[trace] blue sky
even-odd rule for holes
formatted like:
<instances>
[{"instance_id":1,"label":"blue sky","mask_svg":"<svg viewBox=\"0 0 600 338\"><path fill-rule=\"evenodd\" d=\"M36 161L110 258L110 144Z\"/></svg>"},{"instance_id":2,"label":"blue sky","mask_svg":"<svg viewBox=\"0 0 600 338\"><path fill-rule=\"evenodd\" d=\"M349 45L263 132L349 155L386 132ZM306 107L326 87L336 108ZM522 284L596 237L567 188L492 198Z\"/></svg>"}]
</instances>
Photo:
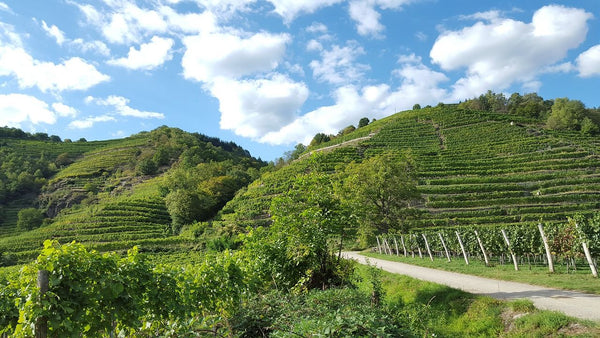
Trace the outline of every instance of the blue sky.
<instances>
[{"instance_id":1,"label":"blue sky","mask_svg":"<svg viewBox=\"0 0 600 338\"><path fill-rule=\"evenodd\" d=\"M588 107L600 107L600 2L596 0L562 1L373 0L220 0L0 0L0 124L69 138L94 140L117 138L165 125L234 141L264 160L274 160L298 143L308 143L316 132L335 133L363 117L379 119L415 105L457 102L491 90L508 94L535 92L546 98L565 97L582 100Z\"/></svg>"}]
</instances>

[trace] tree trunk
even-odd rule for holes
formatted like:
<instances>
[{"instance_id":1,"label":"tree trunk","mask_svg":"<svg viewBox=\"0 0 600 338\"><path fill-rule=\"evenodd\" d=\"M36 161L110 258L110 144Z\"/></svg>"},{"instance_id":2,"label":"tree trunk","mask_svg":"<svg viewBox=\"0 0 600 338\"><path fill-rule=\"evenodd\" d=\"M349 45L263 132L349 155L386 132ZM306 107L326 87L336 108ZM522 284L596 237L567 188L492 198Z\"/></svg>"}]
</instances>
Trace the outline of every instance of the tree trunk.
<instances>
[{"instance_id":1,"label":"tree trunk","mask_svg":"<svg viewBox=\"0 0 600 338\"><path fill-rule=\"evenodd\" d=\"M456 234L458 239L459 244L461 248L466 265L469 265L469 261L460 235L458 231L455 231Z\"/></svg>"},{"instance_id":2,"label":"tree trunk","mask_svg":"<svg viewBox=\"0 0 600 338\"><path fill-rule=\"evenodd\" d=\"M541 223L538 223L538 228L543 241L546 253L548 263L549 271L553 273L555 272L551 253L547 238L544 233L543 228Z\"/></svg>"}]
</instances>

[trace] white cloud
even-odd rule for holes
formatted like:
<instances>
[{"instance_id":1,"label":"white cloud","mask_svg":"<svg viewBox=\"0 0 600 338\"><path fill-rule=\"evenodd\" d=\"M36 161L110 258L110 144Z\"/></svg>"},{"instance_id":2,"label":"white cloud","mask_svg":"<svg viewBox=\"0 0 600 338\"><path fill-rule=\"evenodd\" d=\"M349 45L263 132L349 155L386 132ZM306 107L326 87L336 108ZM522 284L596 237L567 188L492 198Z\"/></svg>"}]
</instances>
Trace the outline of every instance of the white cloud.
<instances>
[{"instance_id":1,"label":"white cloud","mask_svg":"<svg viewBox=\"0 0 600 338\"><path fill-rule=\"evenodd\" d=\"M308 97L308 88L302 83L295 82L282 74L275 74L270 79L246 80L237 80L222 78L216 80L210 87L211 94L219 100L221 116L220 124L221 128L234 131L238 135L255 139L259 139L267 132L278 129L292 121L297 115L300 108Z\"/></svg>"},{"instance_id":2,"label":"white cloud","mask_svg":"<svg viewBox=\"0 0 600 338\"><path fill-rule=\"evenodd\" d=\"M85 98L85 103L94 103L98 105L105 106L110 106L114 108L116 114L123 116L127 116L147 119L150 118L162 119L165 117L164 114L155 112L142 111L132 108L128 106L129 100L123 97L119 96L112 95L104 99L96 98L89 96Z\"/></svg>"},{"instance_id":3,"label":"white cloud","mask_svg":"<svg viewBox=\"0 0 600 338\"><path fill-rule=\"evenodd\" d=\"M48 104L32 96L21 94L9 94L5 95L0 95L0 126L19 127L22 122L30 122L34 124L44 123L49 124L54 124L56 121L56 114L48 108Z\"/></svg>"},{"instance_id":4,"label":"white cloud","mask_svg":"<svg viewBox=\"0 0 600 338\"><path fill-rule=\"evenodd\" d=\"M322 44L318 41L314 39L311 39L307 44L307 45L306 49L309 51L319 51L323 50L323 48Z\"/></svg>"},{"instance_id":5,"label":"white cloud","mask_svg":"<svg viewBox=\"0 0 600 338\"><path fill-rule=\"evenodd\" d=\"M58 113L59 116L64 117L76 117L77 113L77 111L75 108L71 107L59 102L52 104L52 107L56 113Z\"/></svg>"},{"instance_id":6,"label":"white cloud","mask_svg":"<svg viewBox=\"0 0 600 338\"><path fill-rule=\"evenodd\" d=\"M579 55L576 61L578 70L581 77L588 77L600 75L600 45L595 45Z\"/></svg>"},{"instance_id":7,"label":"white cloud","mask_svg":"<svg viewBox=\"0 0 600 338\"><path fill-rule=\"evenodd\" d=\"M320 53L322 58L320 61L316 60L311 61L310 66L313 71L313 75L317 80L334 84L343 84L352 82L361 79L365 71L369 69L368 65L357 63L356 60L359 56L365 54L365 50L354 41L349 41L346 46L342 47L335 45L329 50L324 50Z\"/></svg>"},{"instance_id":8,"label":"white cloud","mask_svg":"<svg viewBox=\"0 0 600 338\"><path fill-rule=\"evenodd\" d=\"M380 38L382 32L385 28L380 22L380 18L381 14L375 9L378 7L383 10L387 10L389 9L396 10L401 9L401 7L417 0L354 0L350 2L349 11L350 17L357 23L357 31L360 35Z\"/></svg>"},{"instance_id":9,"label":"white cloud","mask_svg":"<svg viewBox=\"0 0 600 338\"><path fill-rule=\"evenodd\" d=\"M491 21L495 21L501 18L501 12L497 10L492 10L490 11L483 12L479 12L469 15L464 15L460 16L461 21L462 20L478 20Z\"/></svg>"},{"instance_id":10,"label":"white cloud","mask_svg":"<svg viewBox=\"0 0 600 338\"><path fill-rule=\"evenodd\" d=\"M503 90L516 81L527 87L537 83L536 76L564 58L569 50L578 46L583 42L588 30L587 21L593 16L583 10L552 5L540 8L533 16L531 24L509 19L496 19L488 23L478 22L461 30L444 32L439 36L431 50L430 55L434 63L440 65L442 69L450 71L466 68L466 76L458 80L454 86L454 99L465 99L489 90ZM494 15L481 15L490 18Z\"/></svg>"},{"instance_id":11,"label":"white cloud","mask_svg":"<svg viewBox=\"0 0 600 338\"><path fill-rule=\"evenodd\" d=\"M131 69L141 69L148 70L153 69L161 65L165 62L172 59L171 49L174 43L173 39L154 36L149 43L142 44L138 50L131 46L127 57L110 60L107 62L112 65L120 66Z\"/></svg>"},{"instance_id":12,"label":"white cloud","mask_svg":"<svg viewBox=\"0 0 600 338\"><path fill-rule=\"evenodd\" d=\"M171 7L163 6L158 10L165 17L170 29L173 29L188 34L198 34L202 32L208 33L214 31L217 27L217 18L212 12L207 10L201 13L191 13L181 14L176 12Z\"/></svg>"},{"instance_id":13,"label":"white cloud","mask_svg":"<svg viewBox=\"0 0 600 338\"><path fill-rule=\"evenodd\" d=\"M270 71L278 66L279 62L285 51L286 45L290 40L290 36L286 34L273 34L261 32L245 38L229 33L215 33L190 36L183 39L186 50L182 60L184 78L205 82L210 82L219 77L235 78L259 72L265 72Z\"/></svg>"},{"instance_id":14,"label":"white cloud","mask_svg":"<svg viewBox=\"0 0 600 338\"><path fill-rule=\"evenodd\" d=\"M27 88L36 86L43 92L51 91L56 92L67 90L85 90L99 83L110 80L109 76L101 73L91 64L80 58L74 57L66 60L59 64L34 60L23 48L7 45L0 45L0 76L12 76L16 77L21 88Z\"/></svg>"},{"instance_id":15,"label":"white cloud","mask_svg":"<svg viewBox=\"0 0 600 338\"><path fill-rule=\"evenodd\" d=\"M70 122L69 124L69 128L76 129L84 129L91 128L95 123L100 122L106 122L115 121L117 120L113 117L108 115L103 115L99 116L93 117L88 117L82 120L75 120Z\"/></svg>"},{"instance_id":16,"label":"white cloud","mask_svg":"<svg viewBox=\"0 0 600 338\"><path fill-rule=\"evenodd\" d=\"M62 45L66 40L64 33L64 32L59 29L56 25L48 26L46 22L42 20L42 27L46 33L56 41L58 45Z\"/></svg>"},{"instance_id":17,"label":"white cloud","mask_svg":"<svg viewBox=\"0 0 600 338\"><path fill-rule=\"evenodd\" d=\"M290 123L279 129L274 129L262 137L260 141L272 144L288 144L301 143L308 144L316 133L322 132L334 134L346 126L357 123L361 117L381 118L402 110L410 109L415 103L426 104L433 104L444 101L448 94L446 90L439 88L441 83L449 80L444 74L432 70L422 64L420 59L414 55L408 55L399 57L400 67L393 73L402 80L400 86L394 90L386 84L371 85L360 88L352 85L347 85L337 88L333 94L334 104L321 107L296 118Z\"/></svg>"},{"instance_id":18,"label":"white cloud","mask_svg":"<svg viewBox=\"0 0 600 338\"><path fill-rule=\"evenodd\" d=\"M9 6L5 3L4 2L0 2L0 11L4 11L10 13L12 13L12 11Z\"/></svg>"},{"instance_id":19,"label":"white cloud","mask_svg":"<svg viewBox=\"0 0 600 338\"><path fill-rule=\"evenodd\" d=\"M84 41L81 37L73 40L69 41L69 44L80 50L85 53L89 51L92 51L104 56L110 56L110 50L107 45L103 42L98 40L90 41Z\"/></svg>"},{"instance_id":20,"label":"white cloud","mask_svg":"<svg viewBox=\"0 0 600 338\"><path fill-rule=\"evenodd\" d=\"M326 33L328 30L327 26L322 23L315 22L308 27L306 29L307 32L312 33Z\"/></svg>"},{"instance_id":21,"label":"white cloud","mask_svg":"<svg viewBox=\"0 0 600 338\"><path fill-rule=\"evenodd\" d=\"M298 15L303 14L308 14L312 13L321 8L326 7L342 2L344 0L323 0L319 1L309 0L267 0L275 7L274 12L278 14L283 18L285 23L288 24L292 22Z\"/></svg>"}]
</instances>

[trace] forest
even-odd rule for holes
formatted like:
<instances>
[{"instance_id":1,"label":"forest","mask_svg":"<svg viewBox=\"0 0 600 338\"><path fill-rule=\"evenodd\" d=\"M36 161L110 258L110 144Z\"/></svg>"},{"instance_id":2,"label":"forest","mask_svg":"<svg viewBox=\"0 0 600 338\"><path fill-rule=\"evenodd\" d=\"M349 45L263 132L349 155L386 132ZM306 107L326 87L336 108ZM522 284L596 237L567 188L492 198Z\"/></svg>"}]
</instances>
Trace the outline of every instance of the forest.
<instances>
[{"instance_id":1,"label":"forest","mask_svg":"<svg viewBox=\"0 0 600 338\"><path fill-rule=\"evenodd\" d=\"M406 290L398 291L391 277L372 267L362 267L342 258L342 251L370 249L380 253L437 258L485 260L490 270L506 262L516 261L522 268L547 264L537 230L542 225L551 243L552 257L566 265L565 278L581 278L576 266L587 266L581 244L586 243L595 265L600 251L600 187L598 110L566 97L547 101L535 94L505 96L489 92L462 103L420 107L377 120L365 118L333 135L317 134L308 146L298 145L276 162L264 163L236 144L166 126L121 139L106 141L69 140L7 128L0 129L0 266L0 334L29 337L43 331L52 336L340 336L450 336L458 334L519 336L528 325L549 320L560 329L575 325L573 319L537 311L529 303L494 303L489 313L481 313L492 301L445 289L432 296L432 286L403 280ZM507 312L523 312L526 319L504 322L501 315ZM47 290L38 288L38 279L47 280ZM597 328L588 324L585 332L595 335ZM546 322L539 330L550 329ZM590 275L592 285L599 283Z\"/></svg>"}]
</instances>

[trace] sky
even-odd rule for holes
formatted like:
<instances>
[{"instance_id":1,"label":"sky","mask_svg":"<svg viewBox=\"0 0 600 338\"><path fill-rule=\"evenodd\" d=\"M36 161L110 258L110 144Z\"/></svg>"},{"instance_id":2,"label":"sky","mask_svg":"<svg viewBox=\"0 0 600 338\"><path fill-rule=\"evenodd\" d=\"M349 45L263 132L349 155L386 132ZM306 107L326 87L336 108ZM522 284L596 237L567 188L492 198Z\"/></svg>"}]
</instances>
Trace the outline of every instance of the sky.
<instances>
[{"instance_id":1,"label":"sky","mask_svg":"<svg viewBox=\"0 0 600 338\"><path fill-rule=\"evenodd\" d=\"M581 100L588 107L600 107L600 0L563 1L417 0L19 0L0 0L0 126L17 127L29 132L41 132L71 139L104 140L124 137L166 125L235 142L264 160L274 160L299 143L308 144L316 132L334 134L364 117L376 120L413 107L463 101L491 90L498 93L537 93L547 99L562 97Z\"/></svg>"}]
</instances>

